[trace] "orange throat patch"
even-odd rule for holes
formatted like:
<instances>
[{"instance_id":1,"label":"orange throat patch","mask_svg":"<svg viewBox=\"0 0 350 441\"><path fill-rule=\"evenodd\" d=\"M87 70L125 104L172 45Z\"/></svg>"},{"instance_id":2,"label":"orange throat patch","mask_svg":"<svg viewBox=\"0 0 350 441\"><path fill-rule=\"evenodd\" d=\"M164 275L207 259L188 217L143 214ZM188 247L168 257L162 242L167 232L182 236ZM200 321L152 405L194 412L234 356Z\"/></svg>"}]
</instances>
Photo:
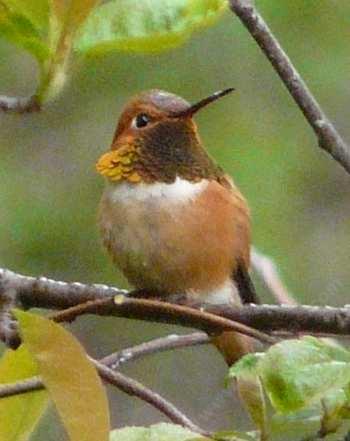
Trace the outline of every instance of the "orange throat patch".
<instances>
[{"instance_id":1,"label":"orange throat patch","mask_svg":"<svg viewBox=\"0 0 350 441\"><path fill-rule=\"evenodd\" d=\"M112 181L119 181L124 180L133 183L137 183L141 181L141 177L134 167L135 160L138 156L136 147L132 144L126 144L117 149L107 152L100 157L96 165L96 170L103 176Z\"/></svg>"}]
</instances>

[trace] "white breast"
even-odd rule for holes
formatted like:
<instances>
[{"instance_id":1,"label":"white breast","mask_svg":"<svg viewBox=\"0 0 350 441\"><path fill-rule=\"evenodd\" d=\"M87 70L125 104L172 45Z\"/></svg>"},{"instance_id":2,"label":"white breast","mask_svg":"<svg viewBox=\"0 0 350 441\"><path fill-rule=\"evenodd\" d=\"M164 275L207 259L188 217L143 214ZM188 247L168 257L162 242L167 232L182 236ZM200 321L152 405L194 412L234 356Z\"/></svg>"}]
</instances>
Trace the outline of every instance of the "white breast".
<instances>
[{"instance_id":1,"label":"white breast","mask_svg":"<svg viewBox=\"0 0 350 441\"><path fill-rule=\"evenodd\" d=\"M196 220L193 208L198 198L210 189L210 182L204 179L199 182L191 182L178 177L173 183L134 184L130 183L108 183L104 195L105 208L100 213L100 222L106 243L117 265L125 274L132 285L141 288L156 289L162 292L180 292L212 304L239 303L239 298L236 287L230 278L223 281L224 274L218 269L218 286L213 286L208 278L207 289L199 291L194 287L198 286L184 270L193 260L200 259L205 268L213 265L214 260L207 254L213 252L217 255L222 252L213 240L215 229L221 227L219 219L212 228L212 217L199 202L200 216ZM193 244L193 236L195 236L199 246L192 248L187 246Z\"/></svg>"},{"instance_id":2,"label":"white breast","mask_svg":"<svg viewBox=\"0 0 350 441\"><path fill-rule=\"evenodd\" d=\"M162 203L169 202L170 204L183 203L189 202L194 199L205 190L208 184L208 181L204 179L199 182L191 182L181 178L177 177L173 183L151 183L153 184L141 183L136 184L128 183L120 183L116 184L110 183L107 192L112 203L143 202L159 200L162 200Z\"/></svg>"},{"instance_id":3,"label":"white breast","mask_svg":"<svg viewBox=\"0 0 350 441\"><path fill-rule=\"evenodd\" d=\"M106 203L105 209L100 211L100 222L104 237L118 267L122 269L133 286L155 288L164 291L171 291L172 287L167 286L168 280L165 274L179 271L179 267L174 267L171 262L181 262L186 261L186 250L182 249L181 242L189 235L183 222L183 213L207 187L209 181L205 180L195 183L178 178L172 183L155 183L151 184L141 183L108 183L104 193L103 199ZM171 225L177 227L172 230ZM174 280L173 273L170 279Z\"/></svg>"}]
</instances>

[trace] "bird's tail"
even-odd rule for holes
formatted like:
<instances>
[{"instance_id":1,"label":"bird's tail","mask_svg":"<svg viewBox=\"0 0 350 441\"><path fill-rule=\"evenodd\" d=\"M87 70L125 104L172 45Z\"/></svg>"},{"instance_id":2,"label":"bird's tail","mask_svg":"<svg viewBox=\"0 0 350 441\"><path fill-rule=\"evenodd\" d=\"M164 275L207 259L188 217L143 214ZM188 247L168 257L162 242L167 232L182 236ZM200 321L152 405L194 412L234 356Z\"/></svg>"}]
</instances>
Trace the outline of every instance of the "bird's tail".
<instances>
[{"instance_id":1,"label":"bird's tail","mask_svg":"<svg viewBox=\"0 0 350 441\"><path fill-rule=\"evenodd\" d=\"M221 353L225 359L228 365L230 366L244 355L250 352L254 351L253 339L244 335L232 331L228 331L212 338L213 343Z\"/></svg>"}]
</instances>

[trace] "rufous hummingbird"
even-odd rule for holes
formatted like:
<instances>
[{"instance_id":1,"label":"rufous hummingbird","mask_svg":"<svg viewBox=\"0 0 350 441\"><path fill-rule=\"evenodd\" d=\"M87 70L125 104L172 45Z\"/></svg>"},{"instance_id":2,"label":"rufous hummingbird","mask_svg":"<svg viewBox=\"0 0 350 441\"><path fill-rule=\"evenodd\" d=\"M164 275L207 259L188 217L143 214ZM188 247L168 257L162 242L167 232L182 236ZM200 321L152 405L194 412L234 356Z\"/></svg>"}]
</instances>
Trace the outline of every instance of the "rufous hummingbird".
<instances>
[{"instance_id":1,"label":"rufous hummingbird","mask_svg":"<svg viewBox=\"0 0 350 441\"><path fill-rule=\"evenodd\" d=\"M194 114L208 104L229 93L234 89L228 89L215 93L193 105L173 94L159 90L143 92L128 103L119 120L110 151L101 156L97 163L97 171L106 178L107 184L100 203L99 220L103 242L117 266L136 289L157 293L166 299L179 294L185 295L190 302L239 305L250 302L256 303L256 295L248 273L250 257L250 225L249 210L245 200L233 182L207 153L202 144L193 118ZM213 340L215 344L223 354L229 365L251 349L251 339L232 332L225 332Z\"/></svg>"}]
</instances>

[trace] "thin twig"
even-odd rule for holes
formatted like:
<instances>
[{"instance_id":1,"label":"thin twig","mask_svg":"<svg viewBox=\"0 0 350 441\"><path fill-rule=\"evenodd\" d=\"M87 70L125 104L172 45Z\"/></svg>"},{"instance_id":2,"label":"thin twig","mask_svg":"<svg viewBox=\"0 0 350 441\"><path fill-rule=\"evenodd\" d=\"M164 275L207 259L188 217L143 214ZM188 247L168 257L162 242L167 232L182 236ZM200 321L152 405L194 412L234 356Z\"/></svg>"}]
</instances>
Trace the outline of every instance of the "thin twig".
<instances>
[{"instance_id":1,"label":"thin twig","mask_svg":"<svg viewBox=\"0 0 350 441\"><path fill-rule=\"evenodd\" d=\"M116 387L128 395L135 396L148 403L165 415L175 424L179 424L197 433L204 435L209 434L194 423L176 407L157 393L151 390L135 380L119 372L114 371L103 363L92 358L88 357L96 368L101 378L108 383ZM44 383L40 377L36 376L19 382L0 385L0 398L4 398L44 389Z\"/></svg>"},{"instance_id":2,"label":"thin twig","mask_svg":"<svg viewBox=\"0 0 350 441\"><path fill-rule=\"evenodd\" d=\"M99 360L100 363L110 368L115 369L126 363L154 353L173 349L205 344L210 342L210 338L207 334L200 332L184 335L175 335L175 334L159 338L128 348L126 348L111 354ZM37 376L14 383L4 384L0 385L0 398L2 398L33 391L44 388L41 378Z\"/></svg>"},{"instance_id":3,"label":"thin twig","mask_svg":"<svg viewBox=\"0 0 350 441\"><path fill-rule=\"evenodd\" d=\"M350 148L341 137L333 125L329 120L297 71L258 11L251 0L230 0L230 4L232 11L236 14L255 40L271 63L313 129L318 139L319 147L326 151L350 173Z\"/></svg>"},{"instance_id":4,"label":"thin twig","mask_svg":"<svg viewBox=\"0 0 350 441\"><path fill-rule=\"evenodd\" d=\"M209 336L204 333L199 332L186 335L172 335L152 340L148 342L118 351L99 360L100 363L112 369L118 368L122 365L140 358L144 356L163 351L172 349L204 344L211 342ZM0 398L4 398L39 390L44 388L41 377L33 376L33 377L13 383L0 384ZM293 334L287 331L276 331L277 336L285 338L295 338L296 330ZM313 335L320 337L339 337L339 335L322 333L316 333ZM314 333L308 333L310 335ZM350 337L349 335L344 337Z\"/></svg>"},{"instance_id":5,"label":"thin twig","mask_svg":"<svg viewBox=\"0 0 350 441\"><path fill-rule=\"evenodd\" d=\"M37 96L25 97L18 97L0 96L0 109L7 112L26 113L37 112L41 110L41 107L36 97Z\"/></svg>"},{"instance_id":6,"label":"thin twig","mask_svg":"<svg viewBox=\"0 0 350 441\"><path fill-rule=\"evenodd\" d=\"M4 398L13 396L44 389L44 386L40 376L34 376L33 377L23 380L12 383L0 384L0 398Z\"/></svg>"},{"instance_id":7,"label":"thin twig","mask_svg":"<svg viewBox=\"0 0 350 441\"><path fill-rule=\"evenodd\" d=\"M54 314L49 317L57 322L71 322L77 317L84 314L91 314L115 316L171 324L175 324L200 329L211 334L217 334L223 331L231 330L256 339L264 343L271 344L276 343L276 339L264 333L244 324L223 316L218 316L209 312L210 305L204 310L203 304L197 309L190 307L154 300L147 299L129 298L123 295L120 295L112 299L100 299L75 306Z\"/></svg>"},{"instance_id":8,"label":"thin twig","mask_svg":"<svg viewBox=\"0 0 350 441\"><path fill-rule=\"evenodd\" d=\"M136 360L147 355L174 349L206 344L210 342L210 338L205 332L195 332L195 333L184 335L180 335L174 334L159 338L125 349L119 351L109 355L100 360L100 362L114 369L115 369L128 362Z\"/></svg>"},{"instance_id":9,"label":"thin twig","mask_svg":"<svg viewBox=\"0 0 350 441\"><path fill-rule=\"evenodd\" d=\"M179 424L193 431L205 435L209 433L204 431L196 425L181 412L171 403L166 400L158 394L145 387L145 386L133 379L117 371L114 371L103 364L89 357L93 364L94 364L102 379L111 384L117 387L117 388L130 395L135 396L148 403L165 415L175 424Z\"/></svg>"},{"instance_id":10,"label":"thin twig","mask_svg":"<svg viewBox=\"0 0 350 441\"><path fill-rule=\"evenodd\" d=\"M253 268L260 276L267 287L273 295L279 304L290 305L297 305L297 302L289 292L283 283L278 273L276 265L271 258L263 254L256 249L252 247L251 259L251 263Z\"/></svg>"}]
</instances>

